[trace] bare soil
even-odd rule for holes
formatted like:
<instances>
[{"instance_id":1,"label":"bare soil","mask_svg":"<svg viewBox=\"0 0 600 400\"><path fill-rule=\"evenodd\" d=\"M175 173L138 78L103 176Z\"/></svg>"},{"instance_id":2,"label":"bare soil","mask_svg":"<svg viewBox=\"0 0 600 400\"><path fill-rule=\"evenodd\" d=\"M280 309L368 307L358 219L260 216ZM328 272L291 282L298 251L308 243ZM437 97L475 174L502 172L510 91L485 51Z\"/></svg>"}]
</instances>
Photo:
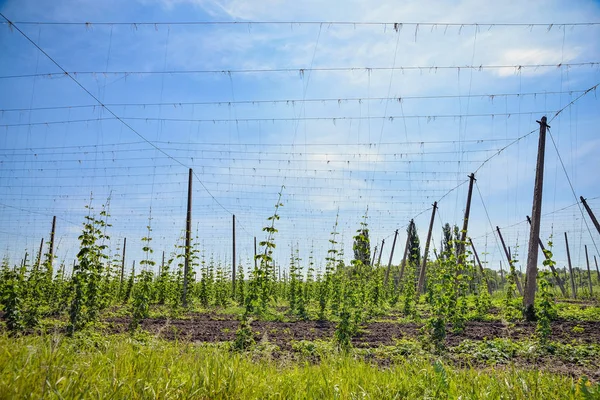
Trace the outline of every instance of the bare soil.
<instances>
[{"instance_id":1,"label":"bare soil","mask_svg":"<svg viewBox=\"0 0 600 400\"><path fill-rule=\"evenodd\" d=\"M164 339L198 342L221 342L233 340L240 322L234 316L214 314L192 314L186 319L176 319L158 318L145 320L142 324L143 329ZM326 339L333 338L335 324L325 321L273 322L255 320L250 323L255 335L256 342L265 339L280 348L272 354L274 358L288 357L294 359L291 341ZM464 340L482 341L497 338L509 338L515 340L531 338L535 333L535 324L519 323L509 326L499 322L469 321L461 334L452 333L450 328L446 340L447 346L456 346ZM396 339L419 337L421 325L415 323L373 322L365 325L353 340L353 345L360 348L372 348L384 345L393 345ZM574 356L573 362L561 360L555 357L544 357L535 359L524 359L516 358L510 361L518 367L543 370L577 378L584 375L594 381L600 381L600 360L582 365ZM570 321L553 321L551 340L566 343L589 344L600 343L600 322ZM119 333L127 330L128 318L114 318L107 321L112 332ZM472 365L460 359L453 359L454 363L459 366L471 366L485 370L493 367L484 363ZM387 367L393 363L390 359L366 359L382 367ZM505 368L500 363L493 368ZM313 360L318 363L318 357Z\"/></svg>"},{"instance_id":2,"label":"bare soil","mask_svg":"<svg viewBox=\"0 0 600 400\"><path fill-rule=\"evenodd\" d=\"M232 315L204 314L191 314L188 319L171 319L163 318L147 319L142 322L142 329L168 340L183 340L197 342L217 342L234 340L233 339L240 322ZM274 322L253 320L251 326L258 340L266 335L268 340L285 349L290 348L289 340L311 340L332 338L335 324L327 321ZM515 340L530 338L535 334L535 324L527 323L517 323L510 326L500 322L471 321L466 323L465 329L461 334L453 333L449 326L446 342L450 346L454 346L466 339L475 340L487 340L497 338L509 338ZM421 325L415 323L371 322L363 326L353 341L354 345L360 347L376 347L382 345L393 345L396 339L418 337ZM596 322L562 320L552 322L552 331L551 340L566 343L591 344L600 344L600 321ZM129 317L108 319L112 331L116 333L126 331Z\"/></svg>"}]
</instances>

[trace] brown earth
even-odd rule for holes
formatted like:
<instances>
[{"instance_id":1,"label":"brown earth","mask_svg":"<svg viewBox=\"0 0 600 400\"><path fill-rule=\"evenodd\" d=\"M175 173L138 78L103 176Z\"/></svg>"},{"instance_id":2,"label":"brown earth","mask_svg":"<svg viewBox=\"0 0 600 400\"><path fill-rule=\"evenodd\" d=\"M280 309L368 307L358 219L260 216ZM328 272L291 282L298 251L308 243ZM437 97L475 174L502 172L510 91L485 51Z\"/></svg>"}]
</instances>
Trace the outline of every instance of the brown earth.
<instances>
[{"instance_id":1,"label":"brown earth","mask_svg":"<svg viewBox=\"0 0 600 400\"><path fill-rule=\"evenodd\" d=\"M147 319L142 322L142 329L168 340L183 340L197 342L218 342L232 340L240 323L233 315L198 314L191 314L189 319L172 319L163 318ZM304 340L327 339L333 336L334 324L326 321L271 322L255 320L251 322L251 326L258 340L266 336L269 341L279 346L282 350L291 348L289 340ZM470 321L466 323L464 332L457 334L448 329L446 343L450 346L455 346L465 339L478 340L498 338L523 339L532 337L535 332L535 324L519 323L509 326L501 322ZM376 347L380 345L393 345L396 339L419 337L420 325L415 323L371 322L363 326L359 333L353 340L354 345L360 347ZM552 322L552 340L564 343L593 344L600 344L600 322L574 321L563 320ZM107 321L113 332L125 332L130 318L112 318Z\"/></svg>"},{"instance_id":2,"label":"brown earth","mask_svg":"<svg viewBox=\"0 0 600 400\"><path fill-rule=\"evenodd\" d=\"M233 340L240 322L234 316L213 314L191 314L188 319L176 319L158 318L145 320L141 325L144 330L168 340L180 340L196 342L221 342ZM322 339L332 339L335 327L334 323L315 321L280 322L258 321L250 321L257 341L265 339L279 348L272 353L273 358L297 358L293 353L291 341ZM531 338L535 332L535 324L519 323L509 326L499 322L470 321L466 325L464 332L455 335L449 328L446 340L447 346L455 346L464 340L479 341L496 338L509 338L515 340ZM396 339L419 337L421 325L415 323L371 322L362 327L359 333L353 340L354 347L363 348L373 348L383 345L394 345ZM511 364L523 368L538 369L578 378L584 375L595 382L600 381L600 362L581 364L575 356L573 361L567 361L552 357L542 357L535 359L512 358ZM568 321L553 321L551 340L566 343L589 344L600 344L600 322ZM509 367L500 363L493 366L480 362L472 365L457 357L451 359L457 366L474 367L493 373L493 369ZM107 321L112 332L119 333L127 330L128 318L114 318ZM392 360L377 358L367 354L364 359L382 367L386 367L392 364ZM308 357L318 363L319 357ZM584 330L578 329L572 330L576 326Z\"/></svg>"}]
</instances>

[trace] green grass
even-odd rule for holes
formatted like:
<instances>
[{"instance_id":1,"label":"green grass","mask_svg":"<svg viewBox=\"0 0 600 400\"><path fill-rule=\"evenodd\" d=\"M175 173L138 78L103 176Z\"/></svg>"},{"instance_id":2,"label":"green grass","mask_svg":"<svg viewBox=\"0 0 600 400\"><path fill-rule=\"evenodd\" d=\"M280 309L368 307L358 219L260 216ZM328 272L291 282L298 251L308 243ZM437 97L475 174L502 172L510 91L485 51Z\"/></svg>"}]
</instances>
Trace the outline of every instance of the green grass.
<instances>
[{"instance_id":1,"label":"green grass","mask_svg":"<svg viewBox=\"0 0 600 400\"><path fill-rule=\"evenodd\" d=\"M600 398L600 389L586 382L544 372L506 367L499 369L460 369L414 356L399 361L390 368L381 368L348 356L327 355L317 365L287 360L272 361L265 359L253 360L252 356L230 352L225 345L200 345L163 341L144 336L133 339L128 336L104 336L88 332L72 338L60 336L30 336L15 338L0 335L0 398L52 398L147 399L259 398L304 399L406 398L519 399L569 399Z\"/></svg>"}]
</instances>

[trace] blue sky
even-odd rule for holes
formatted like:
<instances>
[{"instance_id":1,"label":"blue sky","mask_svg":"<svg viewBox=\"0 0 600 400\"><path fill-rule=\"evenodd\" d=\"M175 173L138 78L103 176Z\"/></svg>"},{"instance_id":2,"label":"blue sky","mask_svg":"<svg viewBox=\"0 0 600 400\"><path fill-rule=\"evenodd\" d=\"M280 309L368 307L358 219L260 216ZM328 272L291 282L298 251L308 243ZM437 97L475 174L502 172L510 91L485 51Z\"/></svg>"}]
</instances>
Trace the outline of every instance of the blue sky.
<instances>
[{"instance_id":1,"label":"blue sky","mask_svg":"<svg viewBox=\"0 0 600 400\"><path fill-rule=\"evenodd\" d=\"M337 212L346 258L350 259L352 237L367 209L372 241L387 240L382 260L387 260L395 228L401 230L394 260L400 262L407 221L414 217L424 243L432 202L440 200L433 238L438 248L442 223L461 224L467 188L467 175L477 170L469 234L494 269L502 258L491 227L504 227L506 242L524 256L529 238L525 215L530 215L539 117L553 118L557 110L576 100L550 123L551 132L577 196L583 195L600 215L597 129L600 107L595 90L575 100L600 81L600 5L596 2L525 2L435 1L425 6L420 2L322 2L170 0L111 1L59 0L52 2L10 0L0 3L0 11L132 129L113 117L15 29L0 25L0 249L14 260L35 249L43 236L47 238L52 215L58 216L58 259L70 263L77 251L77 238L91 192L96 210L110 198L112 248L127 236L129 261L142 258L141 246L150 214L157 261L162 250L171 253L185 226L187 168L194 168L193 226L207 257L231 262L231 213L238 217L238 253L243 261L251 257L253 236L265 237L261 231L276 202L280 186L284 185L276 257L284 264L296 242L305 261L312 247L316 260L323 261ZM583 245L594 255L600 238L588 219L589 234L551 140L548 135L543 204L542 239L554 234L557 265L565 265L563 231L569 234L574 264L584 266ZM180 24L181 22L239 22L235 24ZM592 25L560 25L560 23L596 22Z\"/></svg>"}]
</instances>

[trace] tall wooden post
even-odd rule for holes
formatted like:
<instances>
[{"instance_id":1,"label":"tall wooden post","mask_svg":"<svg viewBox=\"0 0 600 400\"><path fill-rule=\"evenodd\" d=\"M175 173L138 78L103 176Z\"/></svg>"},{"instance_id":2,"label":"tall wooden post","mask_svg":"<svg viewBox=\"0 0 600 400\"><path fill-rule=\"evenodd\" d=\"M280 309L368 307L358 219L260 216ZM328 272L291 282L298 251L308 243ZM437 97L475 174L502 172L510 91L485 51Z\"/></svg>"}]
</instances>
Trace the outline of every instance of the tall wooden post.
<instances>
[{"instance_id":1,"label":"tall wooden post","mask_svg":"<svg viewBox=\"0 0 600 400\"><path fill-rule=\"evenodd\" d=\"M398 234L398 229L396 229L393 242L389 260L387 268L385 277L384 286L387 285L389 277L392 261L396 242Z\"/></svg>"},{"instance_id":2,"label":"tall wooden post","mask_svg":"<svg viewBox=\"0 0 600 400\"><path fill-rule=\"evenodd\" d=\"M550 264L550 267L554 277L561 291L562 295L566 297L566 291L562 280L555 268L554 264ZM538 236L538 242L539 246L543 253L546 259L549 259L548 255L546 254L546 250L540 238ZM529 216L526 216L528 222L531 224L531 220Z\"/></svg>"},{"instance_id":3,"label":"tall wooden post","mask_svg":"<svg viewBox=\"0 0 600 400\"><path fill-rule=\"evenodd\" d=\"M187 293L188 281L189 269L191 250L191 235L192 213L192 184L193 172L191 168L189 169L188 186L187 211L186 224L185 256L184 267L183 287L182 300L183 307L187 307Z\"/></svg>"},{"instance_id":4,"label":"tall wooden post","mask_svg":"<svg viewBox=\"0 0 600 400\"><path fill-rule=\"evenodd\" d=\"M510 268L509 272L511 275L514 268L513 262L510 254L509 251L506 246L502 235L499 227L497 225L497 232L499 236L506 256L509 263L509 268ZM514 275L513 276L515 280L520 295L523 295L523 291L520 280L515 271Z\"/></svg>"},{"instance_id":5,"label":"tall wooden post","mask_svg":"<svg viewBox=\"0 0 600 400\"><path fill-rule=\"evenodd\" d=\"M41 261L42 257L43 249L44 238L42 238L40 244L40 246L37 261L37 267L35 267L39 270L41 266Z\"/></svg>"},{"instance_id":6,"label":"tall wooden post","mask_svg":"<svg viewBox=\"0 0 600 400\"><path fill-rule=\"evenodd\" d=\"M162 258L160 270L160 274L161 276L164 271L165 259L165 252L163 249L162 254Z\"/></svg>"},{"instance_id":7,"label":"tall wooden post","mask_svg":"<svg viewBox=\"0 0 600 400\"><path fill-rule=\"evenodd\" d=\"M486 275L485 274L483 267L478 256L478 254L475 248L471 238L469 238L469 242L478 265L482 276L486 283L487 288L490 295L492 294L492 289L489 281Z\"/></svg>"},{"instance_id":8,"label":"tall wooden post","mask_svg":"<svg viewBox=\"0 0 600 400\"><path fill-rule=\"evenodd\" d=\"M256 270L257 268L257 241L255 236L254 238L254 264Z\"/></svg>"},{"instance_id":9,"label":"tall wooden post","mask_svg":"<svg viewBox=\"0 0 600 400\"><path fill-rule=\"evenodd\" d=\"M432 213L430 221L428 233L421 267L419 277L417 289L417 294L421 294L423 290L425 281L426 269L429 247L431 239L434 221L435 215L437 208L437 202L433 203Z\"/></svg>"},{"instance_id":10,"label":"tall wooden post","mask_svg":"<svg viewBox=\"0 0 600 400\"><path fill-rule=\"evenodd\" d=\"M588 254L587 245L584 246L585 250L586 260L588 274L589 288L590 292L590 296L593 296L593 289L591 273L589 259Z\"/></svg>"},{"instance_id":11,"label":"tall wooden post","mask_svg":"<svg viewBox=\"0 0 600 400\"><path fill-rule=\"evenodd\" d=\"M385 239L382 239L381 247L380 247L378 260L377 265L379 266L381 263L381 259L385 242Z\"/></svg>"},{"instance_id":12,"label":"tall wooden post","mask_svg":"<svg viewBox=\"0 0 600 400\"><path fill-rule=\"evenodd\" d=\"M462 263L466 262L462 259L464 258L465 246L467 234L469 217L470 213L472 195L474 180L475 182L475 177L472 172L469 176L470 181L469 182L469 186L467 200L464 217L462 230L461 233L461 240L459 246L458 262Z\"/></svg>"},{"instance_id":13,"label":"tall wooden post","mask_svg":"<svg viewBox=\"0 0 600 400\"><path fill-rule=\"evenodd\" d=\"M589 215L593 223L598 231L599 234L600 232L600 225L594 214L591 209L587 203L587 201L582 197L584 196L580 196L580 199Z\"/></svg>"},{"instance_id":14,"label":"tall wooden post","mask_svg":"<svg viewBox=\"0 0 600 400\"><path fill-rule=\"evenodd\" d=\"M525 290L523 299L524 309L524 317L529 321L535 320L535 311L534 304L537 285L537 275L538 247L539 235L541 220L542 198L545 149L545 141L547 122L546 116L542 116L541 121L537 121L540 125L538 149L532 208L532 218L528 246L528 254L525 281Z\"/></svg>"},{"instance_id":15,"label":"tall wooden post","mask_svg":"<svg viewBox=\"0 0 600 400\"><path fill-rule=\"evenodd\" d=\"M372 256L371 266L374 266L375 264L375 260L377 252L377 244L374 249L373 258Z\"/></svg>"},{"instance_id":16,"label":"tall wooden post","mask_svg":"<svg viewBox=\"0 0 600 400\"><path fill-rule=\"evenodd\" d=\"M124 273L126 254L126 238L124 238L123 246L122 259L121 271L120 282L120 289L121 289L123 282L124 277Z\"/></svg>"},{"instance_id":17,"label":"tall wooden post","mask_svg":"<svg viewBox=\"0 0 600 400\"><path fill-rule=\"evenodd\" d=\"M406 240L404 253L403 258L401 263L401 267L399 277L399 281L401 281L403 277L404 272L407 259L409 250L409 243L410 237L407 233L407 238ZM414 225L414 220L411 219L409 223L409 227L407 232L408 232L409 231L411 230L411 226Z\"/></svg>"},{"instance_id":18,"label":"tall wooden post","mask_svg":"<svg viewBox=\"0 0 600 400\"><path fill-rule=\"evenodd\" d=\"M598 280L600 284L600 269L599 269L597 260L596 255L594 255L594 259L597 272Z\"/></svg>"},{"instance_id":19,"label":"tall wooden post","mask_svg":"<svg viewBox=\"0 0 600 400\"><path fill-rule=\"evenodd\" d=\"M565 232L564 232L567 254L567 258L569 270L571 286L572 293L572 297L574 298L578 297L576 295L576 290L571 261L570 252L568 241L567 233Z\"/></svg>"},{"instance_id":20,"label":"tall wooden post","mask_svg":"<svg viewBox=\"0 0 600 400\"><path fill-rule=\"evenodd\" d=\"M232 215L232 297L236 298L235 297L236 285L236 236L235 219L235 215Z\"/></svg>"},{"instance_id":21,"label":"tall wooden post","mask_svg":"<svg viewBox=\"0 0 600 400\"><path fill-rule=\"evenodd\" d=\"M56 225L56 216L53 216L51 233L50 236L50 245L48 257L48 270L47 272L50 278L51 280L53 276L53 272L54 250L55 231Z\"/></svg>"},{"instance_id":22,"label":"tall wooden post","mask_svg":"<svg viewBox=\"0 0 600 400\"><path fill-rule=\"evenodd\" d=\"M504 281L504 274L502 265L502 261L500 261L500 268L501 282L500 282L503 287Z\"/></svg>"}]
</instances>

